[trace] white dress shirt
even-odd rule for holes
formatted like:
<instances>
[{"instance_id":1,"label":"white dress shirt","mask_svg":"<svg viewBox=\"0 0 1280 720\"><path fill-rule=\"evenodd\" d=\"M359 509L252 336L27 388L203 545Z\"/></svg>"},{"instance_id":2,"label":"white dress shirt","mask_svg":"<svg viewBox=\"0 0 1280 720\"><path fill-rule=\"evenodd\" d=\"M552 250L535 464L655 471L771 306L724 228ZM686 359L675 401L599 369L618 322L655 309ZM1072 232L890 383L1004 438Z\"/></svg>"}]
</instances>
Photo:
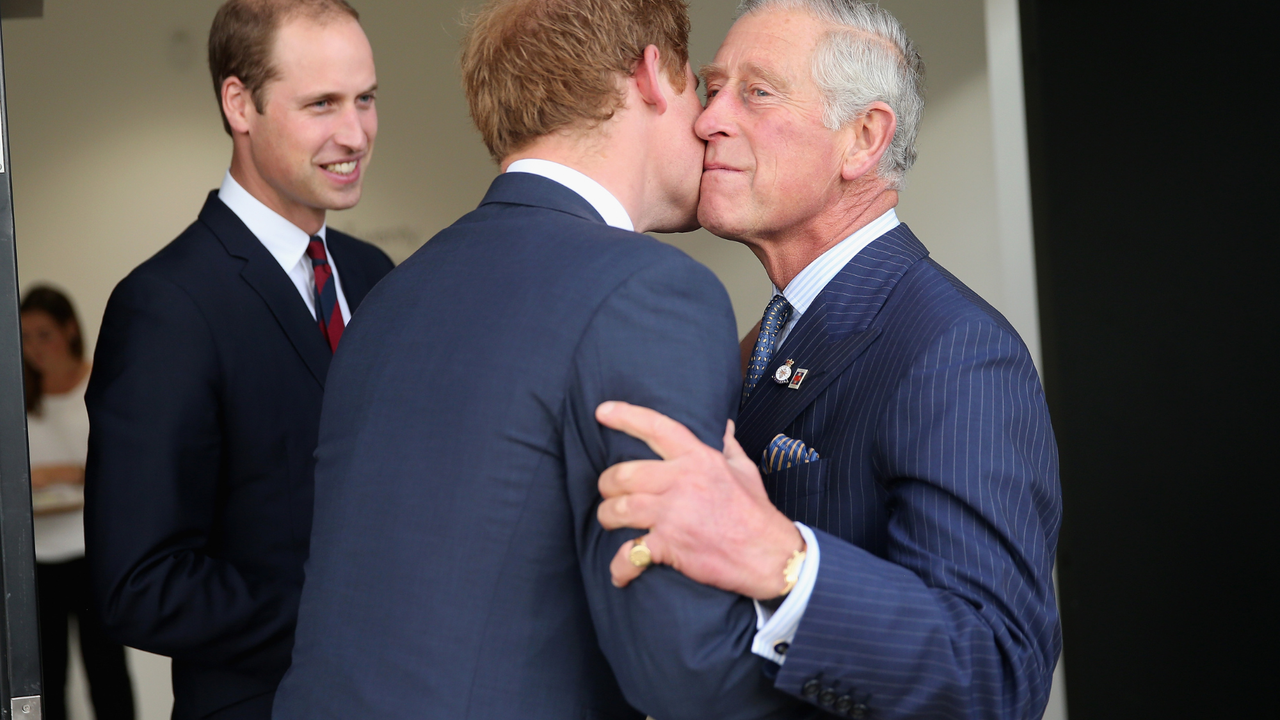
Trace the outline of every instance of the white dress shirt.
<instances>
[{"instance_id":1,"label":"white dress shirt","mask_svg":"<svg viewBox=\"0 0 1280 720\"><path fill-rule=\"evenodd\" d=\"M315 276L311 260L306 254L311 239L307 233L268 207L243 188L227 171L218 194L219 199L230 208L267 249L294 283L312 316L316 319ZM326 232L327 226L322 226L317 234L325 243L325 252L328 259L344 326L350 322L351 313L343 292L338 269L327 246Z\"/></svg>"},{"instance_id":2,"label":"white dress shirt","mask_svg":"<svg viewBox=\"0 0 1280 720\"><path fill-rule=\"evenodd\" d=\"M782 294L793 308L788 319L780 333L775 347L780 349L790 331L820 293L853 258L873 241L900 224L894 209L890 210L825 252L807 266L781 292L774 286L773 295ZM820 561L820 551L815 535L809 527L797 522L797 526L807 546L806 555L796 584L780 606L772 610L756 602L757 618L757 632L752 645L753 653L779 664L784 663L786 650L793 640L809 601L815 583Z\"/></svg>"},{"instance_id":3,"label":"white dress shirt","mask_svg":"<svg viewBox=\"0 0 1280 720\"><path fill-rule=\"evenodd\" d=\"M609 226L634 232L634 225L627 211L617 198L595 180L580 172L564 165L552 161L537 159L524 159L513 162L505 172L523 172L538 175L559 183L583 197L601 216Z\"/></svg>"}]
</instances>

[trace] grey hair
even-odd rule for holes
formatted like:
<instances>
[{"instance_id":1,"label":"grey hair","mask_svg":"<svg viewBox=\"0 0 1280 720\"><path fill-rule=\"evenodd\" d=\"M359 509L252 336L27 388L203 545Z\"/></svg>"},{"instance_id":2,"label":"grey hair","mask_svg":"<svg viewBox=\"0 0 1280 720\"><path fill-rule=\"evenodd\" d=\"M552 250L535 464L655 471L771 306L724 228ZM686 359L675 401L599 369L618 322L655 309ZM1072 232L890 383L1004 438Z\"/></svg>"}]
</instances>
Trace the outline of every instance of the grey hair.
<instances>
[{"instance_id":1,"label":"grey hair","mask_svg":"<svg viewBox=\"0 0 1280 720\"><path fill-rule=\"evenodd\" d=\"M915 143L924 109L924 66L915 46L898 20L891 14L877 5L855 0L742 0L738 9L738 17L767 8L804 10L839 27L823 38L814 54L812 70L815 82L823 94L823 125L832 130L837 130L863 115L874 101L884 102L893 110L897 121L895 134L877 169L878 175L889 182L891 190L905 187L905 176L917 157Z\"/></svg>"}]
</instances>

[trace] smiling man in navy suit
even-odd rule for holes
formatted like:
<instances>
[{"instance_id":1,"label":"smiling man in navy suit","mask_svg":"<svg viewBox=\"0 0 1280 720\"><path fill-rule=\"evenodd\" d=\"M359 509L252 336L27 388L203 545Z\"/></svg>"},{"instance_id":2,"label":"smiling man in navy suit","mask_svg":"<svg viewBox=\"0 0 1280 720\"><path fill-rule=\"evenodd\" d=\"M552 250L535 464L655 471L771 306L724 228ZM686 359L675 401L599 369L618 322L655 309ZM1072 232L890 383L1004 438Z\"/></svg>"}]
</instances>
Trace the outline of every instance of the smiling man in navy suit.
<instances>
[{"instance_id":1,"label":"smiling man in navy suit","mask_svg":"<svg viewBox=\"0 0 1280 720\"><path fill-rule=\"evenodd\" d=\"M555 720L654 717L691 720L809 716L813 709L771 687L751 646L756 617L751 600L693 582L669 568L652 572L624 593L610 584L609 561L634 532L605 532L596 519L597 477L610 463L654 456L639 441L601 427L592 416L599 402L617 397L672 413L706 443L718 443L738 401L735 323L727 295L713 274L681 252L638 233L692 229L705 147L692 128L702 107L687 59L688 18L682 0L493 0L480 11L469 30L461 65L472 116L501 169L479 207L433 238L370 293L334 361L321 424L314 525L293 661L276 698L276 720L366 717Z\"/></svg>"},{"instance_id":2,"label":"smiling man in navy suit","mask_svg":"<svg viewBox=\"0 0 1280 720\"><path fill-rule=\"evenodd\" d=\"M711 231L750 246L776 286L760 327L744 341L744 375L737 431L721 453L660 413L622 402L599 407L600 421L644 440L667 460L620 463L601 476L603 526L651 529L638 555L629 541L620 548L611 567L617 584L636 583L649 563L668 563L693 578L755 599L760 617L753 650L768 660L775 687L845 717L1034 718L1044 711L1061 642L1051 574L1060 516L1056 446L1039 380L1026 347L1005 318L935 262L895 212L923 108L923 67L900 23L879 7L849 0L748 0L705 76L709 101L695 128L708 144L698 218Z\"/></svg>"},{"instance_id":3,"label":"smiling man in navy suit","mask_svg":"<svg viewBox=\"0 0 1280 720\"><path fill-rule=\"evenodd\" d=\"M354 11L342 0L232 0L220 7L209 35L210 68L232 150L231 164L220 189L209 194L195 224L118 284L107 305L86 400L91 422L86 488L86 541L96 601L111 634L125 644L173 658L174 718L269 719L273 692L288 665L310 529L314 452L328 365L350 315L393 264L379 249L325 227L326 211L356 205L377 132L374 57Z\"/></svg>"}]
</instances>

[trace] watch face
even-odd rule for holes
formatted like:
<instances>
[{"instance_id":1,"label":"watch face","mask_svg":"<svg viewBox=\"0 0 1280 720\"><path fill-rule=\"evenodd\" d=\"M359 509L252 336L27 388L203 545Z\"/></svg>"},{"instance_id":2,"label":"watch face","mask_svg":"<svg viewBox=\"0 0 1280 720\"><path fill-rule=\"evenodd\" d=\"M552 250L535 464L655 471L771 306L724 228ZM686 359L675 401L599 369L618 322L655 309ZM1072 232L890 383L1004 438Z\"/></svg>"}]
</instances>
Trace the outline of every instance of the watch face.
<instances>
[{"instance_id":1,"label":"watch face","mask_svg":"<svg viewBox=\"0 0 1280 720\"><path fill-rule=\"evenodd\" d=\"M792 373L792 369L790 365L782 365L776 371L774 377L775 381L779 384L786 384Z\"/></svg>"}]
</instances>

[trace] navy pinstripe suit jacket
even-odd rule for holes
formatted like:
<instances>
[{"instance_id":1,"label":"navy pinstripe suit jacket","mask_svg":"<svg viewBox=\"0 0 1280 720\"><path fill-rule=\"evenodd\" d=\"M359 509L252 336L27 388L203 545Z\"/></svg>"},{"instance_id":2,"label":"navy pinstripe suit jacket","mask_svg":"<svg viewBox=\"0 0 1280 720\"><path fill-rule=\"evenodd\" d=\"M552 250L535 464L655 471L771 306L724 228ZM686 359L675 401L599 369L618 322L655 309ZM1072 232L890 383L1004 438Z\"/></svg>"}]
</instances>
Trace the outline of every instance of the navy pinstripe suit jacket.
<instances>
[{"instance_id":1,"label":"navy pinstripe suit jacket","mask_svg":"<svg viewBox=\"0 0 1280 720\"><path fill-rule=\"evenodd\" d=\"M821 553L819 573L807 610L776 678L776 687L845 716L887 718L1030 718L1043 713L1061 643L1051 573L1061 513L1056 446L1040 382L1025 344L1000 314L935 262L905 224L869 244L827 285L778 350L762 382L740 413L737 436L748 454L757 459L777 432L805 442L821 459L764 476L771 499L786 515L815 529ZM798 390L770 382L775 368L789 358L810 373Z\"/></svg>"}]
</instances>

